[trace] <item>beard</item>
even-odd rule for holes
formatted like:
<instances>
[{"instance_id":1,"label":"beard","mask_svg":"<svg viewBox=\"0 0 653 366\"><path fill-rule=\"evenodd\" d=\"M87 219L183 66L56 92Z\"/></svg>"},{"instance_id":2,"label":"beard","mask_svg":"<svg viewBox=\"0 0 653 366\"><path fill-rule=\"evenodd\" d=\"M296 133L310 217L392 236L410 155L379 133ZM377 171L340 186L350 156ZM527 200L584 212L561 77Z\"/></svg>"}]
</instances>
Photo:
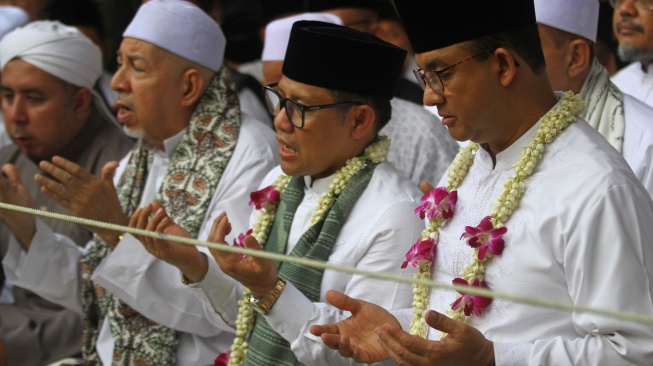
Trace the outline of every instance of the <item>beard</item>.
<instances>
[{"instance_id":1,"label":"beard","mask_svg":"<svg viewBox=\"0 0 653 366\"><path fill-rule=\"evenodd\" d=\"M619 59L625 62L630 62L639 61L643 63L650 63L653 59L653 47L639 48L634 47L628 44L620 43L618 49L618 55Z\"/></svg>"},{"instance_id":2,"label":"beard","mask_svg":"<svg viewBox=\"0 0 653 366\"><path fill-rule=\"evenodd\" d=\"M144 130L141 128L134 129L123 125L123 130L126 135L131 138L138 139L142 139L144 136Z\"/></svg>"}]
</instances>

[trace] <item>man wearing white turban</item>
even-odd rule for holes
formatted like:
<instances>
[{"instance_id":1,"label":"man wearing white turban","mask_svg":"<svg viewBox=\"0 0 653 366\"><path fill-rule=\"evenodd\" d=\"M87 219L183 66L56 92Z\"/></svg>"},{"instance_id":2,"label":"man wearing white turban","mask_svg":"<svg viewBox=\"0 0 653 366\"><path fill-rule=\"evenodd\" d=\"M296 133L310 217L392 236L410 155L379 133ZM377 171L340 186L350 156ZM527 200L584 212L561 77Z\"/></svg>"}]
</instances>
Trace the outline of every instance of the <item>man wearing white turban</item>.
<instances>
[{"instance_id":1,"label":"man wearing white turban","mask_svg":"<svg viewBox=\"0 0 653 366\"><path fill-rule=\"evenodd\" d=\"M118 55L119 66L111 85L118 93L118 119L130 135L140 137L137 147L118 164L107 165L100 180L65 159L54 159L39 166L46 172L35 177L45 192L75 215L125 226L135 209L166 214L196 238L206 239L214 218L228 207L236 216L234 232L246 231L250 214L249 195L276 162L273 133L251 117L241 113L237 96L231 87L230 73L222 66L225 39L220 27L197 6L179 0L154 0L143 4L126 30ZM82 314L85 335L82 350L86 365L211 365L217 355L227 350L234 336L235 324L226 324L222 315L206 309L187 284L200 278L182 278L178 270L147 252L137 237L94 228L96 236L83 251L58 237L38 232L26 250L17 248L26 258L17 282L45 298ZM208 266L208 262L202 249L194 252L194 257ZM240 288L235 286L232 296L240 296Z\"/></svg>"},{"instance_id":2,"label":"man wearing white turban","mask_svg":"<svg viewBox=\"0 0 653 366\"><path fill-rule=\"evenodd\" d=\"M56 155L69 159L98 177L105 163L122 158L134 143L123 134L103 107L102 100L95 99L91 89L101 73L100 51L89 39L75 29L56 22L33 22L8 34L0 42L0 67L2 71L0 90L6 129L15 143L0 150L0 163L5 177L0 178L0 201L65 214L65 209L41 192L40 187L33 179L35 174L42 173L37 164ZM17 285L12 287L16 279L15 262L3 262L5 294L9 294L8 303L0 304L0 364L4 361L11 365L42 365L79 352L82 337L81 318L77 313L54 304ZM75 245L83 246L92 237L92 233L80 225L2 210L0 214L0 252L4 258L14 242L29 242L38 231L48 231L67 238Z\"/></svg>"}]
</instances>

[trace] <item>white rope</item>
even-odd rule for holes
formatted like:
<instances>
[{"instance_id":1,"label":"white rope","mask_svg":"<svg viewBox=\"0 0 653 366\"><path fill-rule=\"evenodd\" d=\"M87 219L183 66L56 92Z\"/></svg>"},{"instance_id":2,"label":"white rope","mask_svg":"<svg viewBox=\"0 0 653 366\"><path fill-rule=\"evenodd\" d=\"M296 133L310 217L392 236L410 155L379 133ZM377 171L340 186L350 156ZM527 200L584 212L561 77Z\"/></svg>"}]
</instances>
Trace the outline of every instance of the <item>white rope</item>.
<instances>
[{"instance_id":1,"label":"white rope","mask_svg":"<svg viewBox=\"0 0 653 366\"><path fill-rule=\"evenodd\" d=\"M645 315L589 307L578 305L560 303L547 300L522 296L467 286L461 286L435 281L410 278L380 272L376 272L328 262L324 262L274 253L201 241L195 239L176 236L144 230L83 218L13 205L0 202L0 209L6 209L25 213L40 216L111 230L122 233L127 233L172 241L195 246L202 246L227 252L236 253L283 262L288 262L316 268L327 269L354 274L360 274L374 278L403 283L413 283L430 287L450 290L492 298L496 298L539 307L595 314L618 319L627 320L653 325L653 317Z\"/></svg>"}]
</instances>

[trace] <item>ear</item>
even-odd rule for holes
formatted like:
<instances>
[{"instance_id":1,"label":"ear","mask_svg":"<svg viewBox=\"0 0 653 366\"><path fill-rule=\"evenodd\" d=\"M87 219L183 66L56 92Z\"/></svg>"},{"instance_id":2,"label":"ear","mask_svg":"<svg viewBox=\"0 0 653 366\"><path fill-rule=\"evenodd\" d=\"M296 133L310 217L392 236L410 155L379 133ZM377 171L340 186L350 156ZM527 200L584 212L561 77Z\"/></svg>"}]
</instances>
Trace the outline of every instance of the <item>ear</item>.
<instances>
[{"instance_id":1,"label":"ear","mask_svg":"<svg viewBox=\"0 0 653 366\"><path fill-rule=\"evenodd\" d=\"M352 138L356 140L364 139L368 136L374 132L376 115L374 110L370 105L365 104L363 105L358 105L353 107L354 118L351 133Z\"/></svg>"},{"instance_id":2,"label":"ear","mask_svg":"<svg viewBox=\"0 0 653 366\"><path fill-rule=\"evenodd\" d=\"M183 73L180 80L181 96L181 105L184 107L194 107L204 94L206 84L199 71L193 68L190 68Z\"/></svg>"},{"instance_id":3,"label":"ear","mask_svg":"<svg viewBox=\"0 0 653 366\"><path fill-rule=\"evenodd\" d=\"M494 52L492 57L496 60L497 66L497 73L498 79L501 85L505 87L510 85L516 74L518 67L523 67L521 64L524 62L519 62L512 53L508 50L504 48L497 48Z\"/></svg>"},{"instance_id":4,"label":"ear","mask_svg":"<svg viewBox=\"0 0 653 366\"><path fill-rule=\"evenodd\" d=\"M567 55L569 56L568 71L568 75L571 79L577 77L587 70L590 65L591 59L591 51L589 43L582 39L577 38L568 43L567 49Z\"/></svg>"},{"instance_id":5,"label":"ear","mask_svg":"<svg viewBox=\"0 0 653 366\"><path fill-rule=\"evenodd\" d=\"M73 97L74 109L74 114L75 118L79 119L86 118L91 108L93 101L93 95L91 91L87 88L78 88Z\"/></svg>"}]
</instances>

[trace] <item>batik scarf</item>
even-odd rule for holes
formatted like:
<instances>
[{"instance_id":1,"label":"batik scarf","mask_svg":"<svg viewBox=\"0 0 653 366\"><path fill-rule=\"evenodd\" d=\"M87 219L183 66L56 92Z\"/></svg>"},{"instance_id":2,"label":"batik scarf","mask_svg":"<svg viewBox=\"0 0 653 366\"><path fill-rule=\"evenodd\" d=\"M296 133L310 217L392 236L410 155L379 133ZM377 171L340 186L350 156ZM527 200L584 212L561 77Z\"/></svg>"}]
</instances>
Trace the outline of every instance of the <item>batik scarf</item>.
<instances>
[{"instance_id":1,"label":"batik scarf","mask_svg":"<svg viewBox=\"0 0 653 366\"><path fill-rule=\"evenodd\" d=\"M624 139L625 124L623 94L616 85L611 82L607 71L596 58L595 58L586 80L581 89L580 94L587 104L587 111L582 117L594 128L602 135L606 138L608 142L621 153Z\"/></svg>"}]
</instances>

